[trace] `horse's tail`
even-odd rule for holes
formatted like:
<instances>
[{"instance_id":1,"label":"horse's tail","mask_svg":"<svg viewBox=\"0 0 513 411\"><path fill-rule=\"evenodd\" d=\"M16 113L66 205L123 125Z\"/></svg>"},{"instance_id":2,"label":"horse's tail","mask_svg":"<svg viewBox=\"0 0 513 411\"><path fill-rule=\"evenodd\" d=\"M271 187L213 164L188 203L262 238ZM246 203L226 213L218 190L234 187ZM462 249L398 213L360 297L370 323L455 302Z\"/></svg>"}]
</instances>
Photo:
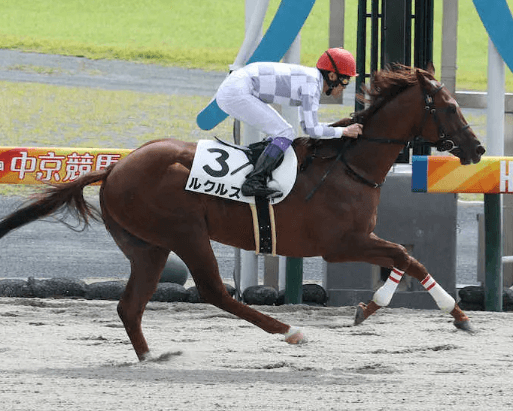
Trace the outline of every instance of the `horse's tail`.
<instances>
[{"instance_id":1,"label":"horse's tail","mask_svg":"<svg viewBox=\"0 0 513 411\"><path fill-rule=\"evenodd\" d=\"M13 230L44 217L51 215L57 212L68 212L76 216L80 223L85 226L89 225L89 217L99 221L100 217L98 210L84 199L83 190L86 186L105 180L112 170L112 166L103 170L95 171L83 175L74 181L62 184L51 186L36 196L35 200L28 205L24 206L0 221L0 239Z\"/></svg>"}]
</instances>

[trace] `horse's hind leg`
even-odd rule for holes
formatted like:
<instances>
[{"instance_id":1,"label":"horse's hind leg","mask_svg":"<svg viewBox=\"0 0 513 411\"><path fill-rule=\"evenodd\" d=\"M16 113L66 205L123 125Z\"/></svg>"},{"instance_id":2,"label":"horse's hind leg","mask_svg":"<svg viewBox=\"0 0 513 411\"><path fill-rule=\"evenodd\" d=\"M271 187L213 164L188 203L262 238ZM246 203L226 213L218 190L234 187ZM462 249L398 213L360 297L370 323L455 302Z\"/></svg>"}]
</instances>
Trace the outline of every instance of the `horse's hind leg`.
<instances>
[{"instance_id":1,"label":"horse's hind leg","mask_svg":"<svg viewBox=\"0 0 513 411\"><path fill-rule=\"evenodd\" d=\"M173 247L173 251L183 260L188 267L194 280L200 294L204 301L235 315L259 327L269 333L277 333L284 334L286 341L293 344L300 343L303 339L302 333L298 330L273 318L263 314L256 310L236 300L230 296L225 287L220 276L217 262L210 244L210 240L205 229L203 234L199 234L199 230L194 230L194 235L183 233L181 242L179 246Z\"/></svg>"},{"instance_id":2,"label":"horse's hind leg","mask_svg":"<svg viewBox=\"0 0 513 411\"><path fill-rule=\"evenodd\" d=\"M136 353L140 361L147 359L149 352L149 347L143 334L141 325L143 313L148 302L156 291L161 274L169 255L169 251L156 246L148 245L140 247L134 247L130 253L131 272L130 277L124 292L118 304L117 310Z\"/></svg>"},{"instance_id":3,"label":"horse's hind leg","mask_svg":"<svg viewBox=\"0 0 513 411\"><path fill-rule=\"evenodd\" d=\"M105 222L111 235L119 247L130 261L131 269L130 277L124 292L118 304L117 310L132 345L140 361L145 360L149 354L149 348L142 331L141 323L145 308L155 291L169 254L169 250L150 244L132 235L112 220L107 219L104 214Z\"/></svg>"},{"instance_id":4,"label":"horse's hind leg","mask_svg":"<svg viewBox=\"0 0 513 411\"><path fill-rule=\"evenodd\" d=\"M423 286L431 295L440 309L445 312L449 312L455 319L454 324L456 327L467 331L471 331L470 323L468 318L459 307L452 296L447 293L434 279L428 272L424 266L415 259L409 255L404 247L394 243L388 242L372 235L367 243L360 249L361 253L359 260L382 266L391 268L392 271L385 284L376 291L371 302L366 305L361 302L357 308L355 319L355 324L359 324L375 312L381 307L388 305L402 277L405 273L419 280Z\"/></svg>"}]
</instances>

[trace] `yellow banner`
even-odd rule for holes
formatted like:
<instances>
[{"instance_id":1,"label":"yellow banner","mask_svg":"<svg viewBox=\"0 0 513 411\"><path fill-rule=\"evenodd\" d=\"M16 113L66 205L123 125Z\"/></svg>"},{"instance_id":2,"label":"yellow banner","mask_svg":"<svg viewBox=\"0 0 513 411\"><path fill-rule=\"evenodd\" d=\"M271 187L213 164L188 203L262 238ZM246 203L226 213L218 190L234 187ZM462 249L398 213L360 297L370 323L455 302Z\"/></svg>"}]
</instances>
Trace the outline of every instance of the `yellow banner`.
<instances>
[{"instance_id":1,"label":"yellow banner","mask_svg":"<svg viewBox=\"0 0 513 411\"><path fill-rule=\"evenodd\" d=\"M133 150L127 149L77 148L53 147L48 148L10 147L0 147L0 184L18 184L63 183L75 180L80 176L91 171L104 169L129 154Z\"/></svg>"}]
</instances>

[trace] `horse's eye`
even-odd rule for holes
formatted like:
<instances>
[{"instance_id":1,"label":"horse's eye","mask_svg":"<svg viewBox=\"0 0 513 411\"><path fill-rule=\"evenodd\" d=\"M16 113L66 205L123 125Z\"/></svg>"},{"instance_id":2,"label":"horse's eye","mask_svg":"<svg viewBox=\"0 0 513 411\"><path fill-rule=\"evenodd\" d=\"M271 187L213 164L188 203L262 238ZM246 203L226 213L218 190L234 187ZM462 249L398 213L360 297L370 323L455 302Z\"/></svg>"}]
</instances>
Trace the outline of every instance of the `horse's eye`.
<instances>
[{"instance_id":1,"label":"horse's eye","mask_svg":"<svg viewBox=\"0 0 513 411\"><path fill-rule=\"evenodd\" d=\"M455 114L457 110L456 106L452 104L450 104L447 109L447 112L453 114Z\"/></svg>"}]
</instances>

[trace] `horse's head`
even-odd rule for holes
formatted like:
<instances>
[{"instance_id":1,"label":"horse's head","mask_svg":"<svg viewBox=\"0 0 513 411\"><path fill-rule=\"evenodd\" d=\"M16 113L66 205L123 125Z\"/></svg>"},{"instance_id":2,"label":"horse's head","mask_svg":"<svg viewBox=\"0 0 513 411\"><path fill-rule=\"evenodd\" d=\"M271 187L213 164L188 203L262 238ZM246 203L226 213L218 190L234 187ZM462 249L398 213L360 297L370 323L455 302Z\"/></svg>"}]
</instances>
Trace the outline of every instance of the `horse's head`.
<instances>
[{"instance_id":1,"label":"horse's head","mask_svg":"<svg viewBox=\"0 0 513 411\"><path fill-rule=\"evenodd\" d=\"M440 151L447 151L459 158L462 165L470 164L479 162L485 150L465 119L458 104L444 85L440 83L433 78L434 68L431 67L427 73L421 70L416 71L418 81L423 94L423 110L422 121L419 129L415 133L428 141Z\"/></svg>"}]
</instances>

